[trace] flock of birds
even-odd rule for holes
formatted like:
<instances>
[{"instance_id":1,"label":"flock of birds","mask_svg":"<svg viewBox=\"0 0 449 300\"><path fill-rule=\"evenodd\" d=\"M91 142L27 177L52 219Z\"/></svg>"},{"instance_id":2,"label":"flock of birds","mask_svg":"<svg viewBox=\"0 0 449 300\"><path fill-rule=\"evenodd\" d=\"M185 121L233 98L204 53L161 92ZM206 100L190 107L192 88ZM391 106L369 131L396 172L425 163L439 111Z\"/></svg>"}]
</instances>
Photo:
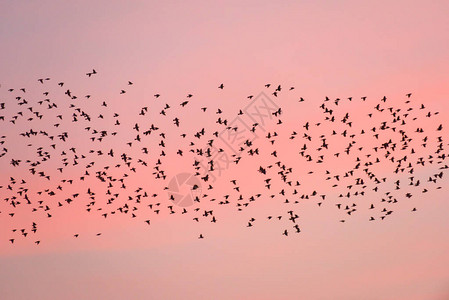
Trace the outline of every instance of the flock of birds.
<instances>
[{"instance_id":1,"label":"flock of birds","mask_svg":"<svg viewBox=\"0 0 449 300\"><path fill-rule=\"evenodd\" d=\"M0 92L6 91L0 98L0 163L4 172L0 182L1 195L0 218L7 218L12 227L8 241L13 245L18 238L30 238L39 230L39 222L43 219L51 219L61 207L84 206L85 211L96 214L102 219L124 214L149 226L158 214L191 214L194 222L207 221L215 224L218 219L214 210L223 205L235 207L237 211L242 211L266 199L279 200L278 205L287 209L280 215L271 214L263 217L267 222L286 221L289 227L280 229L280 234L287 236L301 232L298 213L292 208L305 201L315 201L319 208L330 204L343 215L342 223L362 209L372 211L369 221L383 220L393 214L395 204L434 189L442 189L438 184L447 168L442 124L427 122L435 128L431 131L424 130L419 121L432 119L439 113L431 111L421 104L415 106L412 102L412 94L406 94L400 104L390 103L385 96L372 104L366 97L341 99L325 98L319 106L321 119L316 122L311 120L302 122L291 128L291 122L285 122L285 112L280 107L269 112L274 121L263 129L258 121L251 124L249 130L263 139L244 139L239 144L237 153L225 153L219 138L223 132L240 132L241 128L231 123L221 107L211 113L217 117L215 124L204 125L193 132L183 132L183 117L171 113L173 106L182 111L188 109L194 95L189 94L178 104L162 104L163 95L154 93L154 106L161 105L161 110L146 106L139 108L130 125L120 118L121 112L112 112L107 101L97 100L90 94L80 96L63 82L54 82L49 78L40 78L36 81L44 90L40 96L29 97L27 88L0 88ZM167 193L167 183L172 175L165 170L172 156L182 159L192 159L192 173L202 183L191 186L192 190L202 189L195 195L193 206L179 207L173 194ZM245 182L237 177L241 159L255 162L254 178L262 184L264 190L247 194L243 192ZM211 177L218 171L220 162L215 154L227 154L231 177L228 188L217 188ZM156 192L145 186L132 187L132 179L138 175L161 182L164 187ZM266 83L264 89L274 101L284 93L295 89ZM370 111L362 118L340 108L349 107L355 102L369 105ZM181 131L178 137L183 141L174 151L168 146L170 134L175 130ZM122 97L135 84L129 80L117 92L117 97ZM17 226L14 221L20 213L25 216L29 226ZM316 185L302 184L305 176L314 176ZM251 217L246 224L247 228L255 226L259 218ZM282 143L288 143L293 153L285 154L285 147L277 147ZM85 74L90 80L99 74L94 69ZM209 114L208 107L201 107L195 114ZM60 96L51 97L53 87L59 90ZM155 123L155 115L170 122ZM249 95L245 101L254 101L257 97ZM299 97L294 105L307 101ZM240 107L236 116L245 115ZM226 86L219 84L217 88L222 91ZM42 240L32 240L38 246ZM14 149L25 143L25 148ZM80 233L71 233L76 239ZM201 232L198 239L206 238ZM416 207L410 207L410 211L417 211ZM166 130L161 126L173 126Z\"/></svg>"}]
</instances>

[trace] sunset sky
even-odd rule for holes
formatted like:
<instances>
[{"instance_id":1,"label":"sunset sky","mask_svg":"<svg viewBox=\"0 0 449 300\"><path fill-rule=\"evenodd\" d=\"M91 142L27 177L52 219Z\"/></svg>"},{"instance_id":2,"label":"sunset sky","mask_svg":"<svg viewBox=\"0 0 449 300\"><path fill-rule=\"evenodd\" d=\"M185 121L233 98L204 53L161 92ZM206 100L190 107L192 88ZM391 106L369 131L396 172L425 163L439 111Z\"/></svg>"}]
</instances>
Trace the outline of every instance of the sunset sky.
<instances>
[{"instance_id":1,"label":"sunset sky","mask_svg":"<svg viewBox=\"0 0 449 300\"><path fill-rule=\"evenodd\" d=\"M438 135L448 146L449 88L449 1L113 1L16 1L0 0L0 102L7 105L0 113L0 137L8 151L0 160L0 299L396 299L449 299L449 211L447 174L435 184L426 182L443 165L427 164L413 174L430 188L425 194L416 189L412 198L405 198L409 174L393 175L387 162L376 167L381 177L390 179L383 191L393 190L397 179L402 181L392 216L380 220L381 196L371 190L361 197L344 201L357 203L358 211L350 216L335 207L341 190L332 189L333 180L327 181L324 172L344 173L354 165L355 156L332 156L348 145L341 135L328 139L331 148L324 165L311 164L298 154L304 143L304 125L309 121L316 148L320 143L319 134L371 128L388 119L381 112L369 119L368 115L384 96L388 98L383 107L414 108L409 115L418 119L406 126L409 136L415 138L416 158L434 155ZM190 141L203 148L219 128L218 117L233 121L241 110L249 109L241 116L242 126L251 127L255 121L248 114L254 99L270 101L282 109L281 117L267 117L255 133L253 143L262 155L244 156L239 164L232 164L212 183L201 181L201 195L208 194L217 201L204 200L186 208L189 213L181 214L182 208L171 203L164 188L179 173L193 173L194 154L188 152ZM93 177L80 182L87 164L93 161L92 171L108 166L113 177L123 173L106 154L113 148L118 162L121 153L148 160L149 167L138 166L136 174L131 171L118 201L108 206L105 186ZM299 195L316 190L327 197L319 207L317 198L304 200L296 196L280 197L281 183L273 167L273 188L267 191L259 167L278 161L293 167ZM158 197L142 199L135 218L122 214L101 216L125 202L132 206L139 187ZM11 206L11 176L18 182L25 179L33 205ZM51 158L36 168L51 175L51 180L31 175L26 159L36 160L39 145L51 153ZM59 173L62 150L70 156L86 154L87 158ZM319 107L327 97L339 118L334 126L328 122ZM94 118L88 125L80 115L78 123L72 122L71 102L82 107ZM52 132L56 136L53 142L42 136L29 138L19 135L31 129ZM240 212L235 204L240 193L247 198L258 193L262 195ZM300 234L296 234L287 219L290 208L299 216ZM103 141L93 140L86 126L109 132ZM155 179L153 166L160 157L166 180ZM88 187L96 192L96 205L87 213ZM357 140L367 151L377 145L373 137ZM348 111L355 126L350 129L339 121ZM58 185L64 186L57 196L37 195L38 191L56 190ZM38 223L38 231L23 238L19 229L30 231L33 222ZM265 135L277 131L280 140L271 146ZM154 123L161 129L146 137L141 133ZM40 199L52 209L30 211ZM201 216L204 210L213 210L217 223ZM147 204L160 202L160 215L150 211ZM46 98L58 106L54 109L36 103ZM33 104L34 110L46 115L40 120L26 109ZM135 123L139 123L142 142L136 141ZM79 192L73 204L66 205L65 198ZM165 147L161 149L159 132L166 133ZM67 143L56 137L63 132L70 134ZM233 205L218 205L228 194ZM71 99L63 93L69 88L79 99ZM203 128L207 133L200 139L193 136ZM19 167L11 166L11 159L22 159ZM279 84L283 87L277 98L272 94ZM421 147L423 136L429 137L428 147ZM422 136L414 132L418 126L427 132ZM15 125L8 120L22 112ZM233 189L232 179L236 179L241 191ZM180 118L181 127L174 126L173 118ZM73 177L72 186L60 182ZM286 197L299 204L283 204ZM144 157L141 148L148 147L150 153ZM289 139L293 130L298 133L297 139ZM277 159L269 154L275 149L279 152ZM246 226L251 218L256 218L251 228ZM341 99L341 105L333 106L335 98ZM139 115L144 107L149 107L145 115ZM376 204L376 211L369 209L371 202ZM17 104L26 97L28 105ZM311 150L316 156L327 153ZM97 74L85 76L95 68ZM176 153L184 148L183 157ZM169 214L172 204L176 213ZM443 131L435 131L441 123ZM289 236L282 234L288 228Z\"/></svg>"}]
</instances>

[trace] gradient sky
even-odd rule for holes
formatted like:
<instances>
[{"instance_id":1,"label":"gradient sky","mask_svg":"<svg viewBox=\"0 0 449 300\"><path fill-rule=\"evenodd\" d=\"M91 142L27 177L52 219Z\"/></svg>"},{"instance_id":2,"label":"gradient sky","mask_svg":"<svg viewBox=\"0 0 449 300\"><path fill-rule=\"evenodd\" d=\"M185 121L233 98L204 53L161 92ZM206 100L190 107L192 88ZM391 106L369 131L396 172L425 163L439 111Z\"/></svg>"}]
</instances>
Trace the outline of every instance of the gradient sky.
<instances>
[{"instance_id":1,"label":"gradient sky","mask_svg":"<svg viewBox=\"0 0 449 300\"><path fill-rule=\"evenodd\" d=\"M158 112L165 103L171 103L179 113L178 105L189 92L194 95L189 105L194 110L207 105L211 113L221 107L230 117L247 104L247 95L258 95L267 83L295 86L295 90L281 98L286 129L322 118L318 106L324 98L366 97L374 102L386 95L395 104L403 103L406 93L413 93L413 101L441 114L421 125L432 129L449 117L449 37L449 1L83 1L1 1L0 5L0 103L10 96L5 89L26 87L30 97L42 94L37 78L50 77L56 101L58 92L56 82L64 81L81 95L91 93L97 101L107 100L110 110L119 111L125 123L133 123L138 108L148 105L156 110L151 118L162 120ZM442 299L449 299L449 259L447 179L442 179L443 189L402 202L393 216L382 222L367 222L367 210L343 224L337 222L341 218L331 206L318 207L312 202L300 205L302 234L286 238L281 235L283 228L262 222L249 229L245 227L250 216L261 218L282 208L262 200L247 212L239 213L230 208L214 208L220 219L216 224L195 224L189 216L160 216L148 228L143 222L121 217L104 219L99 215L87 214L82 206L61 210L50 220L40 219L39 247L23 238L12 246L8 241L12 229L33 221L27 215L11 218L5 213L10 207L2 201L0 206L0 299ZM261 187L253 179L255 163L231 169L217 180L217 190L223 194L228 193L230 179L238 175L243 178L241 184L247 194ZM203 116L199 112L182 115L186 129L198 130L215 121L215 115ZM1 159L0 185L7 183L10 177L30 176L9 166L10 159ZM189 162L174 160L165 162L169 177L188 169ZM0 123L0 135L14 135L29 128ZM148 184L162 195L162 188L148 178L133 178L135 186ZM367 124L362 106L353 105L351 113ZM124 98L118 95L129 79L135 83ZM27 149L17 143L14 154L28 155ZM305 189L316 189L316 181L304 180ZM82 128L74 131L74 141L81 141ZM94 67L99 74L90 79L85 76ZM176 140L167 146L170 152L178 149ZM40 183L29 177L29 185L37 189ZM166 134L179 135L172 125ZM298 97L304 97L307 101L298 107ZM296 157L292 154L285 159L294 164ZM162 95L157 104L153 97L156 92ZM222 91L216 88L221 82L226 86ZM199 232L207 237L203 240L197 240ZM369 194L363 203L374 201ZM79 239L72 238L75 231L81 235ZM339 161L328 167L339 168ZM95 114L100 110L92 104ZM412 214L411 207L419 210Z\"/></svg>"}]
</instances>

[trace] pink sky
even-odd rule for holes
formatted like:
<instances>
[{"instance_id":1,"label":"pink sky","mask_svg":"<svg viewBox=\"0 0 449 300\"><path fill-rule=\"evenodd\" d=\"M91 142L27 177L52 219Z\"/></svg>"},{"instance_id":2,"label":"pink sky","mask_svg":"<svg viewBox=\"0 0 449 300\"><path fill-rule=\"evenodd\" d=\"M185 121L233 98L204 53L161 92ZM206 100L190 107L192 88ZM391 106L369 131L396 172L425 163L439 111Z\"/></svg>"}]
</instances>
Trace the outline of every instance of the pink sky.
<instances>
[{"instance_id":1,"label":"pink sky","mask_svg":"<svg viewBox=\"0 0 449 300\"><path fill-rule=\"evenodd\" d=\"M417 125L433 130L449 116L449 38L448 1L94 1L47 1L0 1L0 103L15 100L6 90L25 87L29 98L41 96L46 89L62 109L67 98L55 83L62 81L79 95L92 94L95 100L86 104L93 114L119 112L123 124L133 125L142 106L149 106L150 112L142 124L161 123L167 135L175 137L166 144L171 156L163 162L169 177L189 169L191 160L176 157L182 130L174 127L171 120L174 115L181 115L184 130L195 132L206 126L209 136L216 126L216 111L219 107L230 121L248 102L247 96L273 92L263 86L268 83L296 88L276 99L284 111L281 135L288 137L294 127L300 132L306 120L316 123L324 118L318 107L327 95L330 99L354 97L353 104L343 104L360 123L370 127L365 112L386 95L389 104L402 107L408 92L416 108L423 102L431 112L439 111L439 117L421 119ZM40 245L36 246L31 239L17 239L13 246L8 242L12 228L28 227L36 218L25 209L12 218L7 215L12 209L2 198L0 205L0 299L442 299L449 299L449 259L447 178L438 182L443 188L400 202L393 215L381 222L368 222L370 212L366 208L343 224L338 222L342 217L333 205L317 207L315 201L305 202L298 207L302 232L298 235L282 236L283 227L265 221L267 215L285 213L285 208L266 198L258 200L245 212L237 212L235 208L202 203L217 214L218 222L195 224L190 214L151 216L152 224L148 228L141 214L137 220L119 216L105 219L99 214L88 214L82 205L66 207L54 212L52 219L38 216ZM233 193L229 179L237 178L244 194L265 193L256 167L264 163L254 158L230 169L216 181L215 195ZM27 140L7 140L12 153L0 160L0 185L8 185L9 177L26 178L30 189L39 190L44 182L30 176L27 168L12 168L9 163L13 157L35 155L26 146ZM291 150L288 141L278 143L285 160L304 174L308 171L297 155L303 141L298 139ZM134 176L130 186L143 186L164 196L163 184L146 177ZM81 150L92 146L84 143L85 128L71 124L68 117L66 125L73 129L70 136ZM0 125L0 135L13 136L30 129L30 124L14 126L3 121ZM301 177L304 190L325 189L321 182ZM380 199L372 193L357 201L366 207ZM112 148L125 151L127 146L104 141L104 153ZM159 113L166 102L173 106L166 120ZM185 113L179 106L189 92L193 95ZM343 160L325 166L335 170L345 170ZM79 175L75 169L53 177L61 179ZM123 144L135 136L130 127L123 139ZM253 228L245 228L251 216L257 219ZM51 76L51 80L43 86L36 79ZM157 159L159 138L154 137L154 154ZM65 190L70 193L86 188L78 185ZM85 76L93 67L99 72L91 78ZM259 140L261 149L271 149L266 141ZM98 106L104 99L108 102L107 110ZM170 203L163 197L158 200L165 207ZM14 107L5 114L15 114L20 108ZM206 115L199 110L202 106L209 107ZM367 96L367 104L359 102L361 96ZM127 89L127 95L119 95L120 89ZM223 90L216 89L221 82L226 86ZM162 95L156 102L153 95L157 93ZM266 127L277 131L275 123ZM199 232L207 238L198 241ZM135 83L132 87L127 86L128 79ZM298 104L299 96L307 100ZM97 165L107 162L98 158Z\"/></svg>"}]
</instances>

